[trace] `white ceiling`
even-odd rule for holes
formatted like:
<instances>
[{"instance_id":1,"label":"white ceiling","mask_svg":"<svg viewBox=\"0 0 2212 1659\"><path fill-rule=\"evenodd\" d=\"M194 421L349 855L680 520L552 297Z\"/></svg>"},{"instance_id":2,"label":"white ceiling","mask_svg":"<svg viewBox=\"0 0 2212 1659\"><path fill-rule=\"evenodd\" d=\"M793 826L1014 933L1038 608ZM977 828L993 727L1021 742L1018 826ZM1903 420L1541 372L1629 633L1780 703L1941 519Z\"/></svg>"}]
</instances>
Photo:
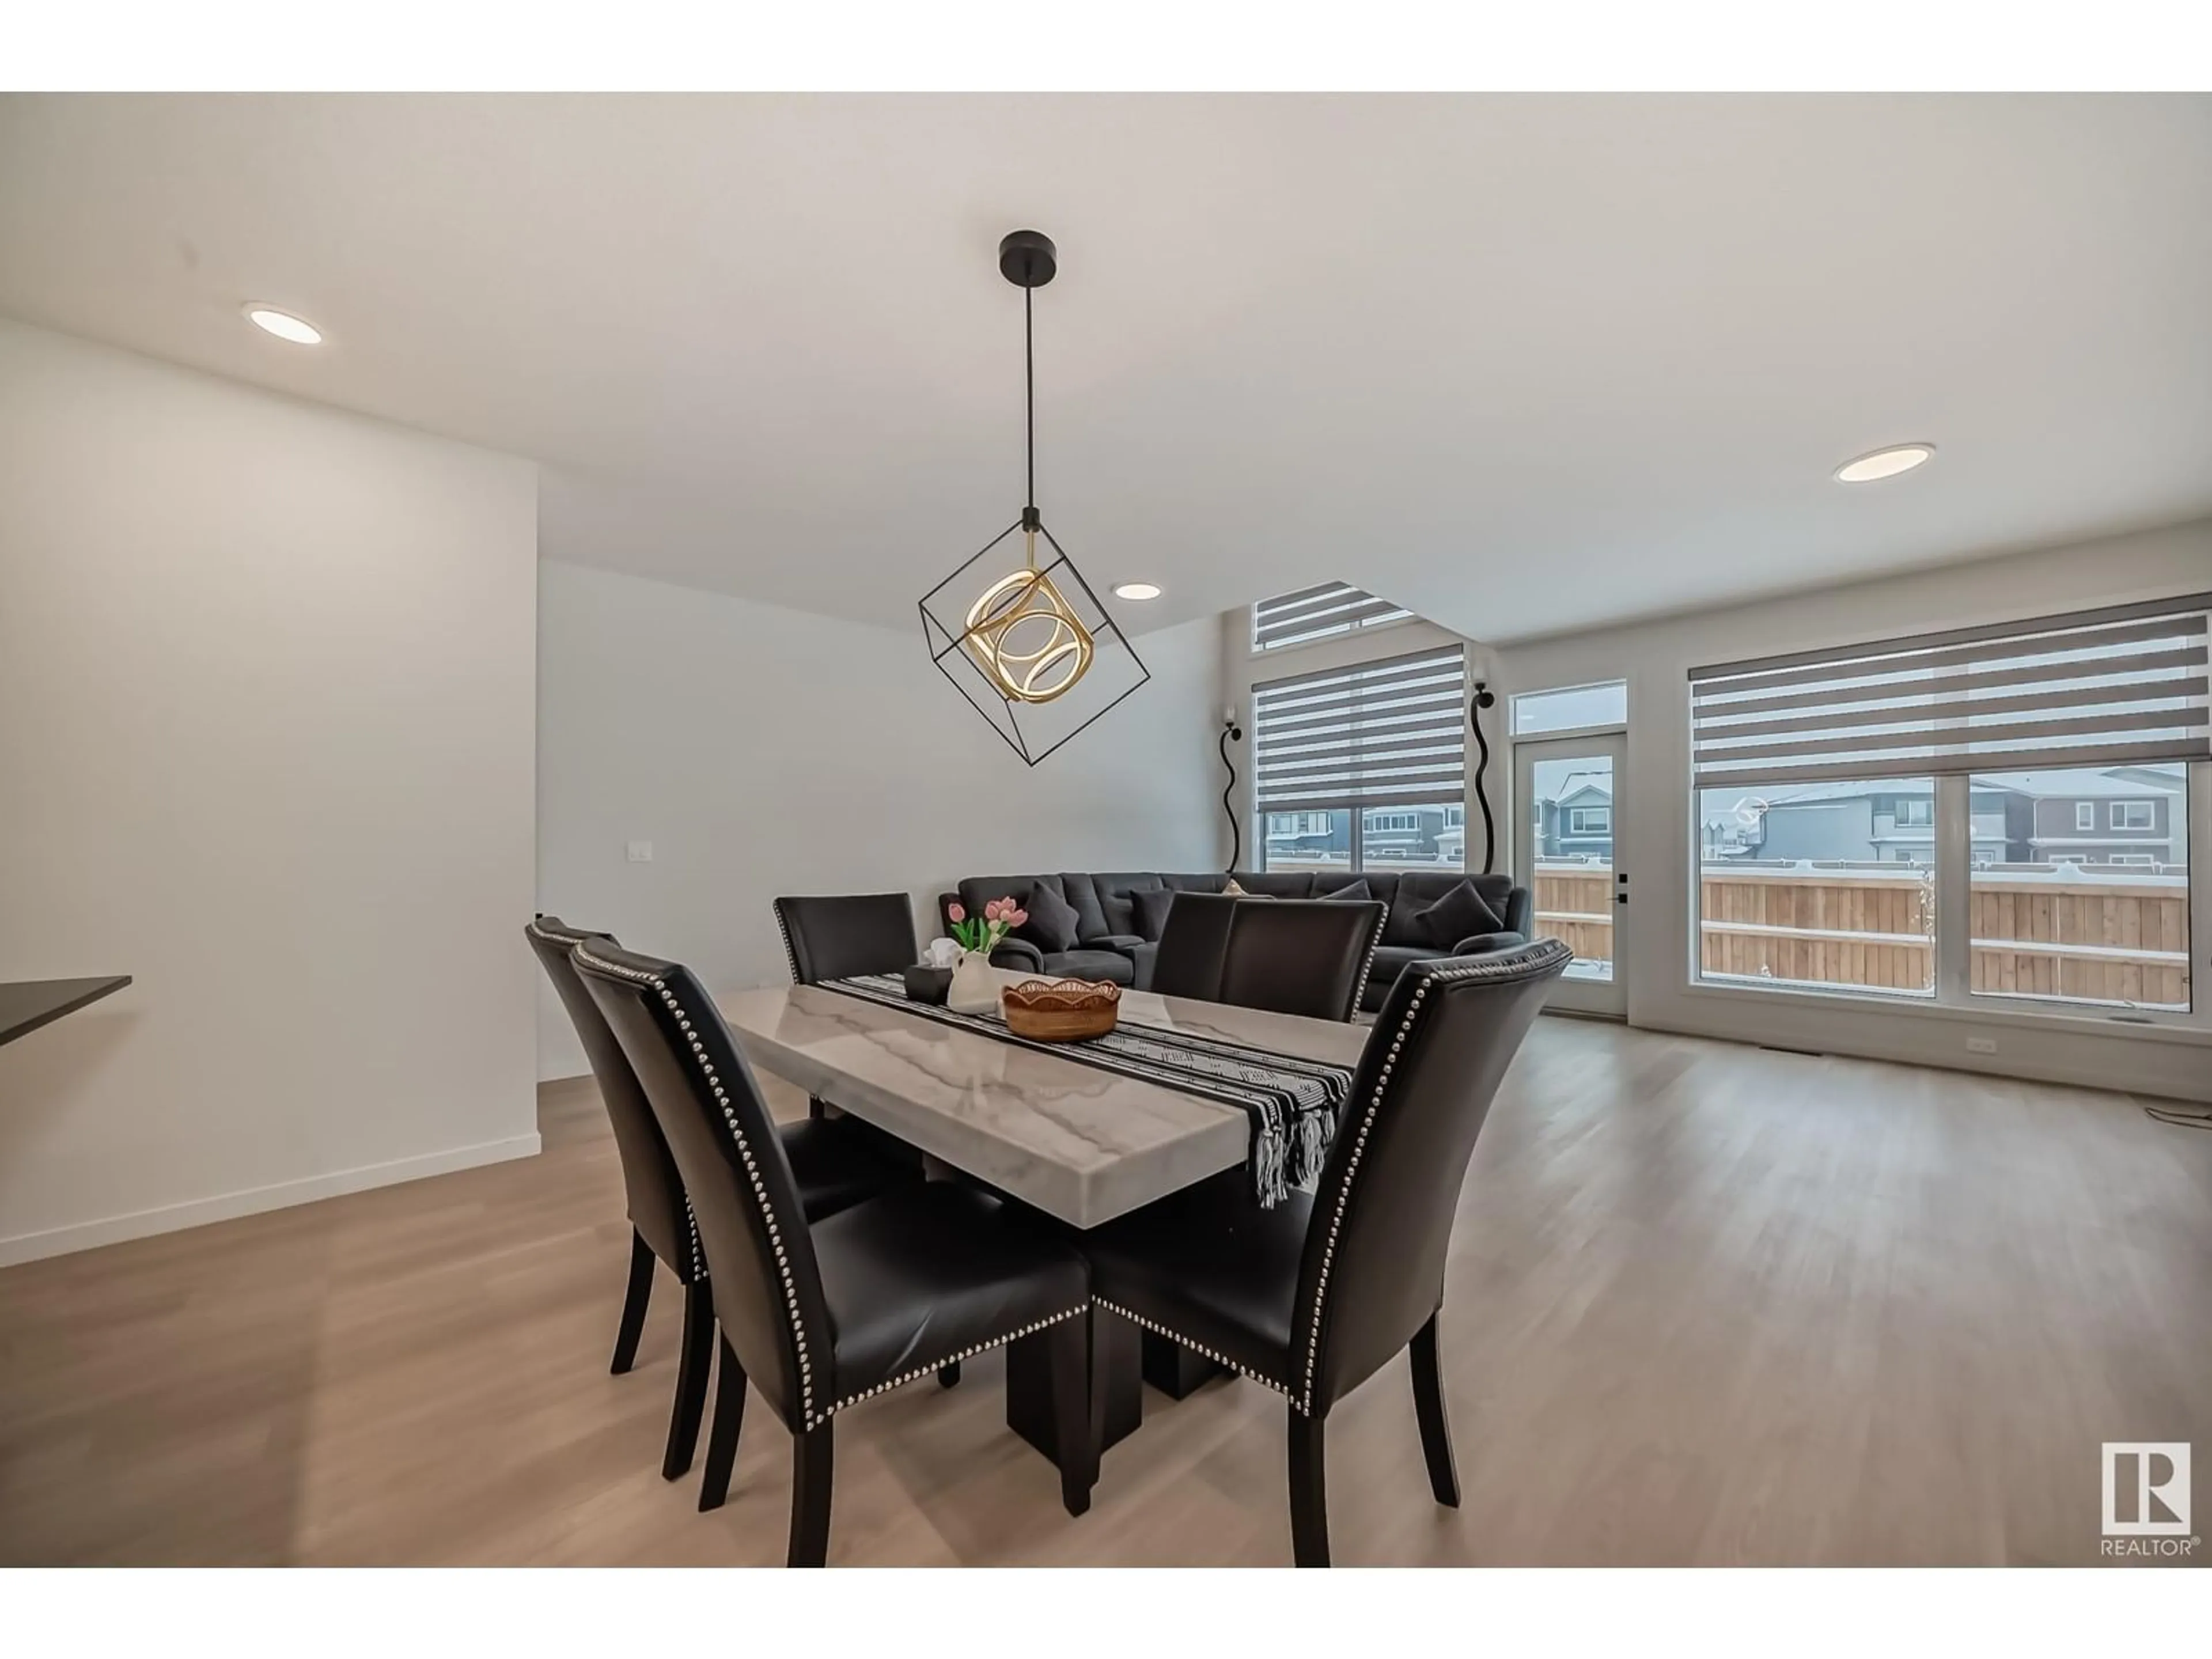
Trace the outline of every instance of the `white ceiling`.
<instances>
[{"instance_id":1,"label":"white ceiling","mask_svg":"<svg viewBox=\"0 0 2212 1659\"><path fill-rule=\"evenodd\" d=\"M1320 580L1346 579L1493 641L2212 511L2212 97L1520 95L0 97L0 313L543 460L545 555L904 627L921 592L1013 519L1021 502L1020 299L994 270L999 235L1032 224L1060 242L1062 275L1039 295L1039 504L1095 586L1146 578L1167 597L1115 610L1133 629L1186 619ZM1842 459L1910 438L1941 447L1921 473L1856 489L1830 480ZM328 331L320 349L283 346L240 320L248 299L293 308Z\"/></svg>"}]
</instances>

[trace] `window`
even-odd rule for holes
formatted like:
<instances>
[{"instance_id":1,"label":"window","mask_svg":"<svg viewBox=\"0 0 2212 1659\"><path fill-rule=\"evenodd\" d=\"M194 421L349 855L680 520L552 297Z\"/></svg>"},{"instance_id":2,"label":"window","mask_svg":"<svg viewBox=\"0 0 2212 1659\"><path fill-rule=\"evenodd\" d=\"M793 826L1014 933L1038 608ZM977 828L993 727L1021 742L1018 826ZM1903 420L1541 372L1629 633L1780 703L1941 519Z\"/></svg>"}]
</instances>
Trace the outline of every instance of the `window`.
<instances>
[{"instance_id":1,"label":"window","mask_svg":"<svg viewBox=\"0 0 2212 1659\"><path fill-rule=\"evenodd\" d=\"M1511 699L1511 732L1515 737L1625 725L1627 718L1626 681L1615 681L1598 684L1516 694Z\"/></svg>"},{"instance_id":2,"label":"window","mask_svg":"<svg viewBox=\"0 0 2212 1659\"><path fill-rule=\"evenodd\" d=\"M2191 988L2189 799L2208 767L2208 603L2203 596L1701 669L1691 673L1693 791L1699 807L1696 974L1702 981L1918 996L1960 1008L1991 1000L2150 1018L2199 1012ZM1963 886L1962 902L1946 902L1939 938L1937 893Z\"/></svg>"},{"instance_id":3,"label":"window","mask_svg":"<svg viewBox=\"0 0 2212 1659\"><path fill-rule=\"evenodd\" d=\"M2135 769L2134 787L2154 777L2166 785L2172 864L2137 845L2118 854L2069 841L2047 848L2031 843L2009 848L2014 861L1972 873L1970 994L1976 998L2005 997L2097 1005L2112 1010L2185 1012L2190 1008L2189 962L2190 884L2186 865L2188 769L2179 764ZM2007 791L2026 802L2080 793L2114 781L2100 775L2057 771L1976 775L1972 787ZM2134 799L2110 802L2112 827L2121 828L2124 811L2148 839L2154 803Z\"/></svg>"},{"instance_id":4,"label":"window","mask_svg":"<svg viewBox=\"0 0 2212 1659\"><path fill-rule=\"evenodd\" d=\"M1252 606L1253 645L1255 651L1265 651L1346 634L1357 629L1407 620L1412 613L1387 601L1340 583L1331 582L1260 602Z\"/></svg>"},{"instance_id":5,"label":"window","mask_svg":"<svg viewBox=\"0 0 2212 1659\"><path fill-rule=\"evenodd\" d=\"M1313 811L1268 814L1260 867L1267 871L1345 871L1350 867L1352 836L1350 811Z\"/></svg>"},{"instance_id":6,"label":"window","mask_svg":"<svg viewBox=\"0 0 2212 1659\"><path fill-rule=\"evenodd\" d=\"M1466 830L1447 811L1463 806L1466 683L1463 649L1451 647L1262 684L1254 688L1255 792L1256 809L1267 822L1262 852L1265 869L1462 869Z\"/></svg>"},{"instance_id":7,"label":"window","mask_svg":"<svg viewBox=\"0 0 2212 1659\"><path fill-rule=\"evenodd\" d=\"M1575 836L1599 836L1609 837L1611 834L1611 815L1609 807L1573 807L1569 810L1569 833Z\"/></svg>"},{"instance_id":8,"label":"window","mask_svg":"<svg viewBox=\"0 0 2212 1659\"><path fill-rule=\"evenodd\" d=\"M1703 846L1698 890L1698 973L1705 981L1923 998L1933 996L1936 980L1933 872L1888 844L1887 815L1875 808L1891 798L1934 798L1933 779L1707 789L1698 795Z\"/></svg>"}]
</instances>

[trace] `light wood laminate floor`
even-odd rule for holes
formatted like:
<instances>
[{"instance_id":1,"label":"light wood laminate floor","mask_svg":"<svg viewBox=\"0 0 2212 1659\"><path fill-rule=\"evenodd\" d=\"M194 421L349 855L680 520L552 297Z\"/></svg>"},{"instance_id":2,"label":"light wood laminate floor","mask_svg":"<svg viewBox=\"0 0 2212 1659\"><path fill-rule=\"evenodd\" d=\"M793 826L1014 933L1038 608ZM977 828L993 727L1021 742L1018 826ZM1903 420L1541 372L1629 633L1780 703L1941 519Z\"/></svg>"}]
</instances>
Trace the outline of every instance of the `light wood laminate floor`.
<instances>
[{"instance_id":1,"label":"light wood laminate floor","mask_svg":"<svg viewBox=\"0 0 2212 1659\"><path fill-rule=\"evenodd\" d=\"M2191 1439L2212 1467L2212 1133L2153 1124L2128 1097L1540 1020L1484 1133L1460 1206L1443 1319L1444 1367L1465 1504L1450 1512L1429 1498L1402 1358L1337 1408L1328 1437L1333 1541L1339 1563L2096 1563L2100 1441ZM663 1277L635 1373L606 1374L629 1245L613 1146L588 1083L544 1091L543 1156L0 1272L0 1562L770 1564L783 1557L789 1442L763 1413L750 1414L727 1508L697 1515L695 1484L658 1478L680 1299ZM1091 1515L1066 1517L1051 1468L1004 1428L1001 1361L971 1361L956 1392L915 1385L840 1416L831 1563L1286 1564L1283 1402L1250 1382L1218 1382L1180 1404L1148 1392L1143 1429L1107 1455Z\"/></svg>"}]
</instances>

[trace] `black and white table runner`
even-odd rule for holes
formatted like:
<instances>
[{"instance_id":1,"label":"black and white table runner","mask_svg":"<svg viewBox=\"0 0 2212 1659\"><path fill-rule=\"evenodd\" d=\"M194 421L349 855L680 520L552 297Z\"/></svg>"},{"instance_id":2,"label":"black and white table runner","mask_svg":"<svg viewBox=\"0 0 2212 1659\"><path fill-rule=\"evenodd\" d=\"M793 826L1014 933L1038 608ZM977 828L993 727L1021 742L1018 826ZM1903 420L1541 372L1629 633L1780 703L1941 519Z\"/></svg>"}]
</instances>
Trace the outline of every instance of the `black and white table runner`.
<instances>
[{"instance_id":1,"label":"black and white table runner","mask_svg":"<svg viewBox=\"0 0 2212 1659\"><path fill-rule=\"evenodd\" d=\"M1022 1037L1011 1030L1000 1012L972 1015L908 1000L897 975L864 975L821 981L821 988L889 1006L1018 1047L1049 1053L1084 1064L1243 1109L1251 1123L1252 1141L1248 1164L1258 1203L1272 1208L1291 1187L1308 1187L1320 1173L1352 1079L1351 1067L1261 1049L1218 1037L1132 1024L1121 1024L1104 1036L1077 1042L1044 1042Z\"/></svg>"}]
</instances>

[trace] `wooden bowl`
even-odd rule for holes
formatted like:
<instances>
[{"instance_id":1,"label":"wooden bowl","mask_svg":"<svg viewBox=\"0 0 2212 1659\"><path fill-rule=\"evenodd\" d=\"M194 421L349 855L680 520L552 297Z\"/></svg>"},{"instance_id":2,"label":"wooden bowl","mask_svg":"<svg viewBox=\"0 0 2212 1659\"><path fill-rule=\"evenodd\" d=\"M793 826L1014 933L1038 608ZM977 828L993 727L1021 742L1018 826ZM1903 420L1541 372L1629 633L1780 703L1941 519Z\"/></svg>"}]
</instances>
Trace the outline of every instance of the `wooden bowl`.
<instances>
[{"instance_id":1,"label":"wooden bowl","mask_svg":"<svg viewBox=\"0 0 2212 1659\"><path fill-rule=\"evenodd\" d=\"M1008 1027L1014 1034L1037 1042L1078 1042L1102 1036L1115 1029L1121 988L1111 983L1068 979L1055 981L1029 980L1002 993L1002 1010Z\"/></svg>"}]
</instances>

